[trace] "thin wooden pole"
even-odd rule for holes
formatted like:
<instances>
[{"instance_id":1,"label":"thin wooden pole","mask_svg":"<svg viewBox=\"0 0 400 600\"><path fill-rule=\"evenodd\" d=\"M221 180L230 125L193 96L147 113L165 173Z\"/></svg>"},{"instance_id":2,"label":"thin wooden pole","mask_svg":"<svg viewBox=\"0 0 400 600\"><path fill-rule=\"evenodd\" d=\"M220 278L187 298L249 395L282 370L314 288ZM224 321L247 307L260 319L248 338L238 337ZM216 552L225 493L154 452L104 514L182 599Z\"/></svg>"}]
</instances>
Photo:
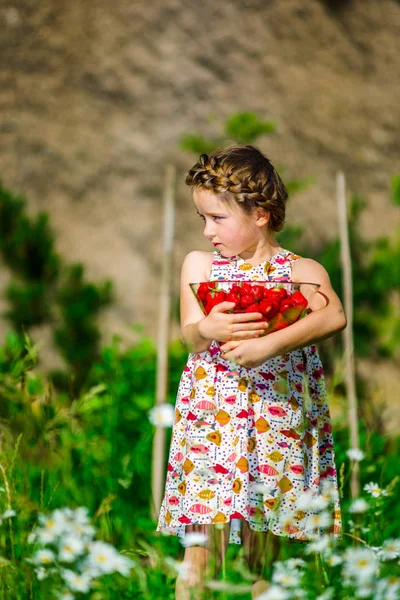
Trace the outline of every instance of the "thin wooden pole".
<instances>
[{"instance_id":1,"label":"thin wooden pole","mask_svg":"<svg viewBox=\"0 0 400 600\"><path fill-rule=\"evenodd\" d=\"M347 326L343 332L343 336L345 352L345 380L346 392L348 400L348 416L350 432L350 445L352 449L359 449L358 413L355 378L354 350L353 335L353 302L352 279L352 267L348 228L348 224L346 194L346 185L344 173L339 172L336 179L341 256L343 288L344 292L344 307L347 319ZM359 476L359 462L355 460L352 471L350 482L351 491L354 498L359 496L360 489Z\"/></svg>"},{"instance_id":2,"label":"thin wooden pole","mask_svg":"<svg viewBox=\"0 0 400 600\"><path fill-rule=\"evenodd\" d=\"M168 352L170 317L172 277L173 249L175 213L175 189L176 173L173 165L167 165L165 173L164 196L163 195L164 215L163 246L159 314L159 323L157 351L156 405L161 405L167 401L168 368ZM152 486L152 516L156 521L160 509L163 491L165 448L165 428L157 427L155 433L153 443Z\"/></svg>"}]
</instances>

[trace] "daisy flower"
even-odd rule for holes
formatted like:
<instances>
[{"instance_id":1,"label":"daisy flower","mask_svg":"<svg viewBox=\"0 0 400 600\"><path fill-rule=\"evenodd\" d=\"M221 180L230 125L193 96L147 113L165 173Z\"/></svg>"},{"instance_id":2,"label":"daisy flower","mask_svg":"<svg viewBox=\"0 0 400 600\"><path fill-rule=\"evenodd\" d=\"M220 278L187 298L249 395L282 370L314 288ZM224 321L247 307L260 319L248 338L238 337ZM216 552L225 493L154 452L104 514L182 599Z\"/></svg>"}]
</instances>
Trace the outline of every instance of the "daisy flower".
<instances>
[{"instance_id":1,"label":"daisy flower","mask_svg":"<svg viewBox=\"0 0 400 600\"><path fill-rule=\"evenodd\" d=\"M383 546L379 550L377 554L378 558L384 561L396 559L396 558L400 557L400 539L389 539L384 542Z\"/></svg>"},{"instance_id":2,"label":"daisy flower","mask_svg":"<svg viewBox=\"0 0 400 600\"><path fill-rule=\"evenodd\" d=\"M174 416L174 408L170 403L165 403L156 406L151 409L148 414L149 419L152 424L157 427L167 428L173 426Z\"/></svg>"},{"instance_id":3,"label":"daisy flower","mask_svg":"<svg viewBox=\"0 0 400 600\"><path fill-rule=\"evenodd\" d=\"M208 537L206 534L198 532L191 532L193 533L188 533L180 540L183 547L189 547L197 545L202 545L207 541Z\"/></svg>"},{"instance_id":4,"label":"daisy flower","mask_svg":"<svg viewBox=\"0 0 400 600\"><path fill-rule=\"evenodd\" d=\"M72 562L85 550L85 545L83 541L79 538L71 535L63 537L59 545L59 560L65 562Z\"/></svg>"},{"instance_id":5,"label":"daisy flower","mask_svg":"<svg viewBox=\"0 0 400 600\"><path fill-rule=\"evenodd\" d=\"M288 591L281 587L277 585L271 585L267 590L267 591L258 596L258 600L288 600L291 595Z\"/></svg>"},{"instance_id":6,"label":"daisy flower","mask_svg":"<svg viewBox=\"0 0 400 600\"><path fill-rule=\"evenodd\" d=\"M350 449L347 451L347 455L351 461L359 462L365 458L365 453L361 450L358 448L352 448L354 449Z\"/></svg>"},{"instance_id":7,"label":"daisy flower","mask_svg":"<svg viewBox=\"0 0 400 600\"><path fill-rule=\"evenodd\" d=\"M369 508L369 504L368 503L365 499L361 498L356 498L351 504L349 508L349 512L354 514L358 514L366 512Z\"/></svg>"},{"instance_id":8,"label":"daisy flower","mask_svg":"<svg viewBox=\"0 0 400 600\"><path fill-rule=\"evenodd\" d=\"M330 546L331 539L329 535L324 535L312 542L308 543L305 549L305 550L307 554L314 553L321 553L327 551Z\"/></svg>"},{"instance_id":9,"label":"daisy flower","mask_svg":"<svg viewBox=\"0 0 400 600\"><path fill-rule=\"evenodd\" d=\"M377 498L381 496L387 496L388 494L387 490L380 488L378 484L373 482L370 482L365 485L363 489L369 493L375 498Z\"/></svg>"},{"instance_id":10,"label":"daisy flower","mask_svg":"<svg viewBox=\"0 0 400 600\"><path fill-rule=\"evenodd\" d=\"M63 569L61 574L65 582L72 591L80 592L85 593L89 592L92 579L92 576L88 573L84 573L80 574L68 569Z\"/></svg>"},{"instance_id":11,"label":"daisy flower","mask_svg":"<svg viewBox=\"0 0 400 600\"><path fill-rule=\"evenodd\" d=\"M349 548L345 553L345 562L343 568L343 574L349 581L354 581L360 585L366 585L375 577L378 567L378 560L371 548Z\"/></svg>"}]
</instances>

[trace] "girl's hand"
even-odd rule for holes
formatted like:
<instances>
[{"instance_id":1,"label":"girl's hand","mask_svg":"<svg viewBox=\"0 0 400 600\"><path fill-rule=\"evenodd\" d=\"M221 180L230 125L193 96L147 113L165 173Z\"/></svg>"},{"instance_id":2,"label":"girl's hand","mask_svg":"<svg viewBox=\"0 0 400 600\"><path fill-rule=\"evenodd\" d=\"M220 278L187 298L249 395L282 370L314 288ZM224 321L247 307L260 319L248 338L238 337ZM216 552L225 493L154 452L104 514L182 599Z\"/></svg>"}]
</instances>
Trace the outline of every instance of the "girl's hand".
<instances>
[{"instance_id":1,"label":"girl's hand","mask_svg":"<svg viewBox=\"0 0 400 600\"><path fill-rule=\"evenodd\" d=\"M198 329L201 336L206 339L214 339L220 342L245 340L251 338L255 338L264 334L268 326L268 322L259 321L263 315L257 312L253 313L225 314L227 310L232 310L236 304L232 302L222 302L212 308L211 312L198 323Z\"/></svg>"},{"instance_id":2,"label":"girl's hand","mask_svg":"<svg viewBox=\"0 0 400 600\"><path fill-rule=\"evenodd\" d=\"M253 368L259 366L274 355L272 348L268 350L268 335L262 339L247 340L239 341L229 341L221 346L221 355L223 359L242 366L246 368Z\"/></svg>"}]
</instances>

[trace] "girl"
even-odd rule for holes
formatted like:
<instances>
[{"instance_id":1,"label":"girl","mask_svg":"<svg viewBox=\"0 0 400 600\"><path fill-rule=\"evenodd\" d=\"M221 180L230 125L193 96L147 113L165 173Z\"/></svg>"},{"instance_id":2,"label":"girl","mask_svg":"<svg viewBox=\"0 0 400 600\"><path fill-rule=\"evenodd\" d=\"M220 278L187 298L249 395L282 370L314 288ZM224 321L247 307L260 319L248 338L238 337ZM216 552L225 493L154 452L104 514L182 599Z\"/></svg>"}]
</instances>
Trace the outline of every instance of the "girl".
<instances>
[{"instance_id":1,"label":"girl","mask_svg":"<svg viewBox=\"0 0 400 600\"><path fill-rule=\"evenodd\" d=\"M277 555L279 537L308 540L313 511L296 509L298 497L306 492L318 497L323 482L329 482L334 504L332 532L340 532L340 514L331 430L322 366L314 344L346 328L346 320L340 300L332 288L326 270L316 261L298 256L280 246L274 235L283 228L287 191L271 162L257 149L249 145L231 147L208 155L202 154L187 176L186 182L193 190L194 205L204 224L204 234L215 248L213 252L192 251L184 259L181 277L181 318L182 340L190 354L179 384L165 493L157 530L181 536L186 547L184 562L189 565L189 579L177 578L176 599L190 598L191 586L199 587L208 572L209 557L213 556L218 570L228 543L242 543L248 566L257 579L251 591L255 599L267 589L268 583L262 579L267 554L274 560ZM313 282L321 285L310 305L312 313L285 329L263 336L265 328L261 313L231 314L234 303L224 302L215 306L207 316L203 314L190 288L189 283L221 279Z\"/></svg>"}]
</instances>

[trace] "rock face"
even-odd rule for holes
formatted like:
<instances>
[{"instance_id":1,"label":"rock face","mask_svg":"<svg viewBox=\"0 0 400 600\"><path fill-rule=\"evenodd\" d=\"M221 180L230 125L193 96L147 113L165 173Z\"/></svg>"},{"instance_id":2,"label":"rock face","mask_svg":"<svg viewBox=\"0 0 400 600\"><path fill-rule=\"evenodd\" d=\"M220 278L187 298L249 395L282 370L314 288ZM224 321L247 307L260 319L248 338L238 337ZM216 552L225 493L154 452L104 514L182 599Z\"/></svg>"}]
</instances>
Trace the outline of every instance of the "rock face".
<instances>
[{"instance_id":1,"label":"rock face","mask_svg":"<svg viewBox=\"0 0 400 600\"><path fill-rule=\"evenodd\" d=\"M317 183L293 197L287 221L307 225L307 238L315 246L336 233L335 173L343 168L350 188L369 199L361 225L368 236L391 234L395 209L389 204L389 178L399 170L400 141L398 133L400 118L398 59L400 52L400 3L394 0L333 2L313 0L235 0L217 3L213 0L199 2L114 0L54 2L50 0L24 0L1 7L0 72L0 171L4 184L27 195L30 211L48 210L57 236L59 250L67 260L85 262L90 279L113 278L118 301L102 318L105 339L115 332L129 338L128 324L142 323L149 335L156 335L162 228L161 202L164 167L169 161L178 167L177 222L174 281L177 292L181 260L190 249L209 249L183 180L184 174L197 158L178 149L179 137L186 132L218 133L225 118L233 112L247 110L278 121L278 133L261 139L259 145L277 165L284 166L284 177L314 176ZM9 277L3 268L0 274L3 282ZM177 325L171 335L179 335Z\"/></svg>"}]
</instances>

